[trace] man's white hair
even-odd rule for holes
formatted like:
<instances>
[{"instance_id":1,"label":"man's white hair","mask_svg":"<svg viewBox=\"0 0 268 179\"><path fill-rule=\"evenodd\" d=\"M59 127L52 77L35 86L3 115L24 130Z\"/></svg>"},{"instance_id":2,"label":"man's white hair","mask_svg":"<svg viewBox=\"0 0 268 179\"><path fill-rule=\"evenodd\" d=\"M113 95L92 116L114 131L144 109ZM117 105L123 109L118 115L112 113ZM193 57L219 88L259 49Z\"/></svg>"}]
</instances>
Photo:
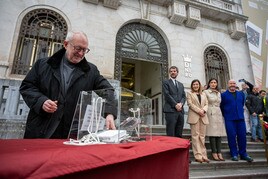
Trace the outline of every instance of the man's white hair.
<instances>
[{"instance_id":1,"label":"man's white hair","mask_svg":"<svg viewBox=\"0 0 268 179\"><path fill-rule=\"evenodd\" d=\"M76 30L72 30L68 32L65 40L67 41L71 41L72 40L74 35L77 34L81 34L85 36L87 40L87 35L82 31Z\"/></svg>"}]
</instances>

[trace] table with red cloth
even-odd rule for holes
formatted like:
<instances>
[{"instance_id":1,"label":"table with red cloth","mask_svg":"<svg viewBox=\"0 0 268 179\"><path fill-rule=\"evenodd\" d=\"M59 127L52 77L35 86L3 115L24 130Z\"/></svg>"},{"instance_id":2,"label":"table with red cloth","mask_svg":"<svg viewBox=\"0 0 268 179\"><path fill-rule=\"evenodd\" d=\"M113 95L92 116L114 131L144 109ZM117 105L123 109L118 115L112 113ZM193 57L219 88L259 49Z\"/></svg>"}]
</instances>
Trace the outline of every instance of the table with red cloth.
<instances>
[{"instance_id":1,"label":"table with red cloth","mask_svg":"<svg viewBox=\"0 0 268 179\"><path fill-rule=\"evenodd\" d=\"M65 145L62 143L67 140L41 139L16 139L0 140L0 178L62 178L79 178L114 179L133 179L178 179L189 178L189 148L190 144L189 140L173 137L159 136L155 136L152 141L130 143L114 144L105 144L81 146Z\"/></svg>"}]
</instances>

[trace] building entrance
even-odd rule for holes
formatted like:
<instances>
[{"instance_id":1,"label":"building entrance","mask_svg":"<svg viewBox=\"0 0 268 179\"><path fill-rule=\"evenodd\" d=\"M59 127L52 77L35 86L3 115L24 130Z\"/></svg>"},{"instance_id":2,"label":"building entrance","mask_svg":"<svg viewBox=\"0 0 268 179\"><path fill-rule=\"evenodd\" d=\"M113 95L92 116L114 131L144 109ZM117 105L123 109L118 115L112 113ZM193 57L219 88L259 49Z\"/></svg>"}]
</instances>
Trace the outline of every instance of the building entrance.
<instances>
[{"instance_id":1,"label":"building entrance","mask_svg":"<svg viewBox=\"0 0 268 179\"><path fill-rule=\"evenodd\" d=\"M123 59L122 62L122 69L121 86L141 94L147 97L152 99L152 103L153 123L155 125L161 125L165 123L162 120L162 85L161 68L161 64L157 63L138 60ZM131 95L125 94L124 94L123 98L127 98L132 99Z\"/></svg>"},{"instance_id":2,"label":"building entrance","mask_svg":"<svg viewBox=\"0 0 268 179\"><path fill-rule=\"evenodd\" d=\"M162 80L168 77L168 55L167 46L165 41L159 32L150 26L146 24L135 23L131 23L122 27L118 32L116 37L115 70L114 68L115 74L114 79L121 81L122 86L132 90L148 97L152 98L153 102L153 117L154 125L159 125L163 124L162 113Z\"/></svg>"}]
</instances>

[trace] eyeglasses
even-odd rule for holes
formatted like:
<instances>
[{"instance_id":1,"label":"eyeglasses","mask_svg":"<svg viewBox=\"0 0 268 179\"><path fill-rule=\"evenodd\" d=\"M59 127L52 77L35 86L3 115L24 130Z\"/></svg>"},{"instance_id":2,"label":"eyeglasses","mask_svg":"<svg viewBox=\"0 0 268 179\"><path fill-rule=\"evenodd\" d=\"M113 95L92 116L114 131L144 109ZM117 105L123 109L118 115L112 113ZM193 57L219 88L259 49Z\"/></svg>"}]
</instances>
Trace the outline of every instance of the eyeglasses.
<instances>
[{"instance_id":1,"label":"eyeglasses","mask_svg":"<svg viewBox=\"0 0 268 179\"><path fill-rule=\"evenodd\" d=\"M91 50L88 48L81 48L80 46L76 46L71 43L69 44L71 45L75 48L73 49L78 52L82 51L83 53L87 53Z\"/></svg>"}]
</instances>

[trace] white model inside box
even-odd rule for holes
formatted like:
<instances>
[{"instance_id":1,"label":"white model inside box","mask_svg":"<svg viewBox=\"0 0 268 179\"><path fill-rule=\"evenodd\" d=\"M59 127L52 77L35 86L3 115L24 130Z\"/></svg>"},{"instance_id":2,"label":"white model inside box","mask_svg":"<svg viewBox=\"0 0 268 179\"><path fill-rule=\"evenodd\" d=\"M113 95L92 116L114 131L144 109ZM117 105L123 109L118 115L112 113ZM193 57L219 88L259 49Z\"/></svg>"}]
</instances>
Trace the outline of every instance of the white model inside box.
<instances>
[{"instance_id":1,"label":"white model inside box","mask_svg":"<svg viewBox=\"0 0 268 179\"><path fill-rule=\"evenodd\" d=\"M101 142L112 143L116 143L129 137L129 136L126 131L127 130L106 130L108 131L104 131L97 134Z\"/></svg>"},{"instance_id":2,"label":"white model inside box","mask_svg":"<svg viewBox=\"0 0 268 179\"><path fill-rule=\"evenodd\" d=\"M90 133L84 136L79 140L69 139L71 140L63 142L64 144L69 145L76 145L80 146L96 144L116 143L117 143L130 137L127 133L126 130L108 130L106 131L102 131L99 133Z\"/></svg>"}]
</instances>

